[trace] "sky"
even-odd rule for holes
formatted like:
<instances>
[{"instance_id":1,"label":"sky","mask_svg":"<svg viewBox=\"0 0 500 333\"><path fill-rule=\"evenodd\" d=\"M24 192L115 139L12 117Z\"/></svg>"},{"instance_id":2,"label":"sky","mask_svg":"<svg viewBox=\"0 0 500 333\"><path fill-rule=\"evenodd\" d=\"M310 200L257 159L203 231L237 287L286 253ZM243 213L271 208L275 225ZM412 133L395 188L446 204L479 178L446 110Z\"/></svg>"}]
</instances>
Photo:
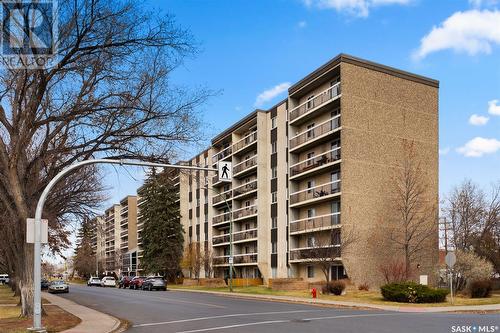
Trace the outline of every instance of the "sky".
<instances>
[{"instance_id":1,"label":"sky","mask_svg":"<svg viewBox=\"0 0 500 333\"><path fill-rule=\"evenodd\" d=\"M439 107L440 179L440 193L444 195L467 177L485 188L493 181L500 180L500 0L246 0L213 1L177 0L150 0L145 2L149 9L174 15L179 26L190 30L201 50L195 57L187 59L172 75L172 82L187 87L204 87L219 92L200 108L207 140L185 153L187 158L207 144L212 137L257 108L267 109L283 99L289 86L340 53L345 53L429 77L440 81ZM140 169L112 169L105 169L110 199L104 207L119 200L128 194L136 194L136 188L142 183L144 171Z\"/></svg>"}]
</instances>

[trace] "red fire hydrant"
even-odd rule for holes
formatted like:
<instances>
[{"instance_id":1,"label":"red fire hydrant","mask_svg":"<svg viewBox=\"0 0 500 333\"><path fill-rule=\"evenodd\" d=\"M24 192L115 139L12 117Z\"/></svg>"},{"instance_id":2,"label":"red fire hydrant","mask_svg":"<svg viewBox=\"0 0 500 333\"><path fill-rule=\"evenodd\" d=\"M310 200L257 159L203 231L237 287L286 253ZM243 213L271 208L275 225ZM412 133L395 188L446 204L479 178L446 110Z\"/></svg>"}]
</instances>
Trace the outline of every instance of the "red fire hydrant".
<instances>
[{"instance_id":1,"label":"red fire hydrant","mask_svg":"<svg viewBox=\"0 0 500 333\"><path fill-rule=\"evenodd\" d=\"M312 298L315 299L317 298L317 290L316 288L312 288L311 295L312 293Z\"/></svg>"}]
</instances>

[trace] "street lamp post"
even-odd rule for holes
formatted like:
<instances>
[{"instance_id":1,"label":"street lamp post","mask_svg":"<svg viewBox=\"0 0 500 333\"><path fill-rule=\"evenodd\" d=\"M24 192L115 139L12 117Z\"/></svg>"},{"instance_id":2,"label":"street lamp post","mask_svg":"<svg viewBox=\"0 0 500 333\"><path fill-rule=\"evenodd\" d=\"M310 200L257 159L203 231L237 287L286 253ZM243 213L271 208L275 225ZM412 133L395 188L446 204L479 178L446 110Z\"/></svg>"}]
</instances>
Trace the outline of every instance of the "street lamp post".
<instances>
[{"instance_id":1,"label":"street lamp post","mask_svg":"<svg viewBox=\"0 0 500 333\"><path fill-rule=\"evenodd\" d=\"M206 171L217 171L217 169L204 167L177 165L128 160L97 159L78 162L60 171L48 184L42 193L36 207L34 222L34 265L33 280L34 302L33 306L34 310L33 322L33 326L29 331L38 332L46 332L41 323L41 224L43 208L48 195L51 190L59 180L74 170L83 166L93 164L112 164L149 167L158 167L180 169L186 169Z\"/></svg>"}]
</instances>

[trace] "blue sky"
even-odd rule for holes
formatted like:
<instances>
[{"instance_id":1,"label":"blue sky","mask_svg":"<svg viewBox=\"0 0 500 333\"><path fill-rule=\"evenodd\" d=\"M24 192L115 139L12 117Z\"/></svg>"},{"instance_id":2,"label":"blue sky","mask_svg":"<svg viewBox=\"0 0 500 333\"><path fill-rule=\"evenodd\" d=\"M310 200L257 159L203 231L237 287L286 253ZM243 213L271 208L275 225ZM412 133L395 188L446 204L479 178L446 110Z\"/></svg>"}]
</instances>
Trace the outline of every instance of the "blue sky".
<instances>
[{"instance_id":1,"label":"blue sky","mask_svg":"<svg viewBox=\"0 0 500 333\"><path fill-rule=\"evenodd\" d=\"M285 96L285 92L277 94L336 55L342 52L440 80L440 193L444 193L467 177L485 187L500 177L500 0L284 0L228 1L158 0L148 2L150 8L173 14L180 25L190 30L201 47L201 51L195 58L189 59L173 75L173 82L190 87L202 86L221 92L200 109L204 120L207 140L256 108L268 108ZM132 168L129 172L109 170L106 177L110 187L111 202L117 202L127 194L135 194L135 190L142 181L142 170ZM206 144L202 142L193 152Z\"/></svg>"}]
</instances>

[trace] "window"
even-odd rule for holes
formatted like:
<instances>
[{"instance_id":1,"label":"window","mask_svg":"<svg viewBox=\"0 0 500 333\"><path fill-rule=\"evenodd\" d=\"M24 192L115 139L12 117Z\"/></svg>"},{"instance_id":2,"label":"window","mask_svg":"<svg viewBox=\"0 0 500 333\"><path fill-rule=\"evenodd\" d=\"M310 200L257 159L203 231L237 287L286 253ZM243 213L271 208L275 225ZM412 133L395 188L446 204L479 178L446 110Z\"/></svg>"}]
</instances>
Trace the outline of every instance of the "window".
<instances>
[{"instance_id":1,"label":"window","mask_svg":"<svg viewBox=\"0 0 500 333\"><path fill-rule=\"evenodd\" d=\"M271 144L272 147L271 152L273 154L277 152L277 142L275 141L274 140Z\"/></svg>"},{"instance_id":2,"label":"window","mask_svg":"<svg viewBox=\"0 0 500 333\"><path fill-rule=\"evenodd\" d=\"M251 203L250 201L246 201L245 203L245 207L250 207Z\"/></svg>"},{"instance_id":3,"label":"window","mask_svg":"<svg viewBox=\"0 0 500 333\"><path fill-rule=\"evenodd\" d=\"M307 164L308 166L313 164L314 160L313 159L315 155L315 153L313 152L311 152L307 154Z\"/></svg>"},{"instance_id":4,"label":"window","mask_svg":"<svg viewBox=\"0 0 500 333\"><path fill-rule=\"evenodd\" d=\"M271 253L275 254L276 252L277 254L277 242L272 242L271 244L272 246Z\"/></svg>"},{"instance_id":5,"label":"window","mask_svg":"<svg viewBox=\"0 0 500 333\"><path fill-rule=\"evenodd\" d=\"M272 222L271 225L272 228L277 228L277 217L272 217L271 222Z\"/></svg>"},{"instance_id":6,"label":"window","mask_svg":"<svg viewBox=\"0 0 500 333\"><path fill-rule=\"evenodd\" d=\"M313 236L308 236L307 241L307 247L314 247L316 243L315 241L315 237Z\"/></svg>"},{"instance_id":7,"label":"window","mask_svg":"<svg viewBox=\"0 0 500 333\"><path fill-rule=\"evenodd\" d=\"M315 187L315 181L313 180L311 180L307 182L307 193L311 193L313 188Z\"/></svg>"},{"instance_id":8,"label":"window","mask_svg":"<svg viewBox=\"0 0 500 333\"><path fill-rule=\"evenodd\" d=\"M314 278L314 267L312 266L307 266L307 277L310 278Z\"/></svg>"},{"instance_id":9,"label":"window","mask_svg":"<svg viewBox=\"0 0 500 333\"><path fill-rule=\"evenodd\" d=\"M314 95L312 95L308 97L307 100L307 109L313 108L314 106L314 100L313 102Z\"/></svg>"},{"instance_id":10,"label":"window","mask_svg":"<svg viewBox=\"0 0 500 333\"><path fill-rule=\"evenodd\" d=\"M276 117L272 117L271 120L271 127L272 129L276 128L277 124L277 119Z\"/></svg>"},{"instance_id":11,"label":"window","mask_svg":"<svg viewBox=\"0 0 500 333\"><path fill-rule=\"evenodd\" d=\"M197 199L197 203L196 204L198 208L200 205L200 199Z\"/></svg>"},{"instance_id":12,"label":"window","mask_svg":"<svg viewBox=\"0 0 500 333\"><path fill-rule=\"evenodd\" d=\"M272 179L277 178L277 167L272 167L271 170L271 177Z\"/></svg>"},{"instance_id":13,"label":"window","mask_svg":"<svg viewBox=\"0 0 500 333\"><path fill-rule=\"evenodd\" d=\"M307 138L311 138L314 137L314 129L315 123L312 123L307 126Z\"/></svg>"},{"instance_id":14,"label":"window","mask_svg":"<svg viewBox=\"0 0 500 333\"><path fill-rule=\"evenodd\" d=\"M230 189L230 185L229 184L225 184L223 188L224 189L223 192L229 191Z\"/></svg>"},{"instance_id":15,"label":"window","mask_svg":"<svg viewBox=\"0 0 500 333\"><path fill-rule=\"evenodd\" d=\"M276 203L277 201L277 192L272 192L272 203Z\"/></svg>"},{"instance_id":16,"label":"window","mask_svg":"<svg viewBox=\"0 0 500 333\"><path fill-rule=\"evenodd\" d=\"M315 217L315 209L313 208L311 208L307 210L307 217L310 218Z\"/></svg>"}]
</instances>

